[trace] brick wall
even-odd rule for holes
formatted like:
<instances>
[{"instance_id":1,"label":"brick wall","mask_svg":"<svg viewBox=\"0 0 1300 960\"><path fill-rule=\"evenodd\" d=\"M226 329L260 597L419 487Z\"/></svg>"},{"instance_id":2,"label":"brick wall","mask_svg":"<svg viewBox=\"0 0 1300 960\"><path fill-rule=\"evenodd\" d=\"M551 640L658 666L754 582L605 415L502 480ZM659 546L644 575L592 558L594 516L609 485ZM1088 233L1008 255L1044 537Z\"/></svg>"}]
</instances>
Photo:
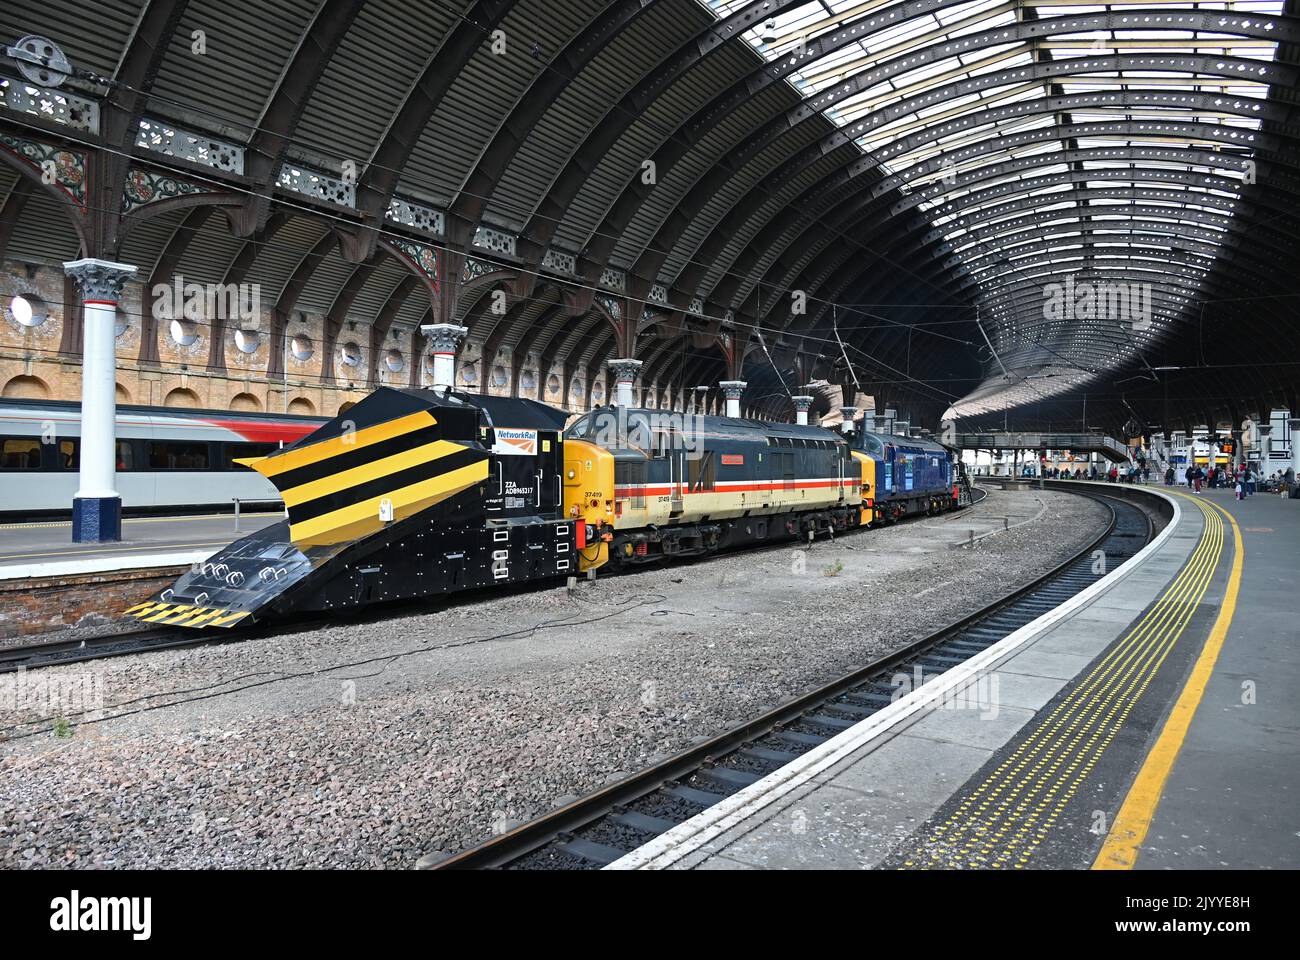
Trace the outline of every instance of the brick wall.
<instances>
[{"instance_id":1,"label":"brick wall","mask_svg":"<svg viewBox=\"0 0 1300 960\"><path fill-rule=\"evenodd\" d=\"M333 381L322 380L326 318L321 312L296 311L286 320L284 373L269 378L271 309L263 303L256 336L237 342L235 322L227 325L216 353L221 362L213 364L210 338L218 328L206 317L174 329L166 316L159 315L155 339L159 363L141 363L144 311L155 312L154 300L139 281L126 284L118 311L120 331L116 342L118 403L333 416L372 391L366 381L371 349L368 324L360 323L340 329L335 348ZM80 331L75 289L57 264L0 263L0 395L29 399L79 400L81 395ZM410 385L413 363L418 383L431 384L432 358L427 352L415 357L415 327L409 324L393 327L375 352L376 384L400 387ZM471 392L480 391L486 375L490 395L509 395L512 348L504 344L487 364L474 334L462 347L457 364L457 386ZM561 405L563 367L558 362L543 372L534 351L523 365L532 386L520 386L520 395ZM30 326L20 323L9 308L13 297L20 294L37 308L38 322ZM574 412L589 408L583 386L569 398ZM344 362L344 354L357 359L355 367ZM553 389L547 389L552 375L557 378Z\"/></svg>"},{"instance_id":2,"label":"brick wall","mask_svg":"<svg viewBox=\"0 0 1300 960\"><path fill-rule=\"evenodd\" d=\"M87 574L69 577L0 581L0 645L10 645L18 639L48 634L50 639L68 639L82 632L99 635L140 629L139 622L119 616L123 610L150 597L175 581L188 568L182 566Z\"/></svg>"}]
</instances>

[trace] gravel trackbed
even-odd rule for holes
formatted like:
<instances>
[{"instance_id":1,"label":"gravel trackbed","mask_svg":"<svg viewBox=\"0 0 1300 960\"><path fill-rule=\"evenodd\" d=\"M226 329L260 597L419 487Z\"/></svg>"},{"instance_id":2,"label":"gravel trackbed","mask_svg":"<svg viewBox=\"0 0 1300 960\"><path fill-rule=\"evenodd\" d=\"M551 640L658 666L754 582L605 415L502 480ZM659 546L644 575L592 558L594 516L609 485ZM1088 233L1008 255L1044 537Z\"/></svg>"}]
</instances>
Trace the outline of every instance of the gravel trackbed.
<instances>
[{"instance_id":1,"label":"gravel trackbed","mask_svg":"<svg viewBox=\"0 0 1300 960\"><path fill-rule=\"evenodd\" d=\"M1100 533L1107 514L1097 503L1062 492L996 492L969 513L846 535L806 551L785 545L581 583L573 597L562 586L456 598L365 620L253 641L111 659L0 679L0 865L39 867L408 867L430 851L462 849L502 828L723 729L967 613L1042 572ZM974 550L951 548L976 522L1002 527L1005 516L1013 529L981 540ZM100 718L89 723L77 709L101 704Z\"/></svg>"}]
</instances>

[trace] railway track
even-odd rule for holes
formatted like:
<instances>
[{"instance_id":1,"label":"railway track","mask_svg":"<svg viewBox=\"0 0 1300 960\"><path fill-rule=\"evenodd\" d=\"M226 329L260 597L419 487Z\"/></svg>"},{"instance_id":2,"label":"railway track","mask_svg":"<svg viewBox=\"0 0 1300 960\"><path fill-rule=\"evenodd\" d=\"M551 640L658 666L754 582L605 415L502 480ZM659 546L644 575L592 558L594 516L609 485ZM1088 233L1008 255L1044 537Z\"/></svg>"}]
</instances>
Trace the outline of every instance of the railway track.
<instances>
[{"instance_id":1,"label":"railway track","mask_svg":"<svg viewBox=\"0 0 1300 960\"><path fill-rule=\"evenodd\" d=\"M0 674L14 672L20 669L31 669L82 662L95 659L237 639L236 637L206 636L194 631L156 629L136 631L83 639L0 648Z\"/></svg>"},{"instance_id":2,"label":"railway track","mask_svg":"<svg viewBox=\"0 0 1300 960\"><path fill-rule=\"evenodd\" d=\"M75 640L47 642L0 647L0 674L15 672L20 669L31 669L84 662L97 659L208 644L241 641L271 634L289 625L299 628L317 623L334 622L321 615L239 631L200 631L175 628L156 628ZM554 582L525 583L511 589L526 591L553 588ZM966 509L980 503L988 492L977 488L972 502ZM632 568L615 575L635 575L636 569ZM491 595L499 595L502 588L491 588ZM382 614L382 610L376 609L368 615ZM471 598L477 591L471 591L466 598ZM427 599L408 603L427 603Z\"/></svg>"},{"instance_id":3,"label":"railway track","mask_svg":"<svg viewBox=\"0 0 1300 960\"><path fill-rule=\"evenodd\" d=\"M436 869L599 869L828 740L891 703L898 688L890 681L897 673L930 681L1077 594L1104 575L1093 572L1095 550L1105 551L1107 569L1113 569L1139 551L1154 535L1151 517L1140 508L1106 495L1078 492L1105 505L1112 515L1104 533L1042 576L983 609L845 675L805 695L644 770L431 866Z\"/></svg>"}]
</instances>

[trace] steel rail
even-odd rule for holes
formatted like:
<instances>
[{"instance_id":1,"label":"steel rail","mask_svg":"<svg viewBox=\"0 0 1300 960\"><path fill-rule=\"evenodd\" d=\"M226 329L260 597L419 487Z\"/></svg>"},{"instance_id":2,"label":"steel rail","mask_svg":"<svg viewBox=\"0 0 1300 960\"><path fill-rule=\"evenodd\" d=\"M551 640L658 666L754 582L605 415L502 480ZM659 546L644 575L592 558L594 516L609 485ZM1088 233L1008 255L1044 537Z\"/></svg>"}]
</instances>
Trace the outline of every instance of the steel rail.
<instances>
[{"instance_id":1,"label":"steel rail","mask_svg":"<svg viewBox=\"0 0 1300 960\"><path fill-rule=\"evenodd\" d=\"M1105 530L1070 556L1030 582L967 615L738 726L704 740L686 750L466 850L426 865L433 869L493 869L513 866L550 846L572 844L574 832L589 828L612 815L619 815L626 806L650 796L684 778L713 767L717 761L748 746L760 738L814 714L833 700L891 673L901 665L920 658L974 626L1014 607L1018 602L1051 583L1115 535L1121 518L1107 495L1081 491L1069 491L1104 504L1111 513ZM1145 515L1146 527L1143 542L1149 542L1154 532L1150 513L1133 507ZM589 865L593 868L601 865L598 855Z\"/></svg>"}]
</instances>

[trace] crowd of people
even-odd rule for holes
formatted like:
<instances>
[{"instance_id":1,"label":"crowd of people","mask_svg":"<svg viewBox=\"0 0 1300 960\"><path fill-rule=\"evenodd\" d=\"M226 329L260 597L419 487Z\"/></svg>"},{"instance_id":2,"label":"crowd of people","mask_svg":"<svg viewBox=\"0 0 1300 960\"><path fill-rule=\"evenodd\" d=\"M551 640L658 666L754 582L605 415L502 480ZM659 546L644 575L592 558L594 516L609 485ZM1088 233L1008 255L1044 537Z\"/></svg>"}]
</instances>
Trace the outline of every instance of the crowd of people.
<instances>
[{"instance_id":1,"label":"crowd of people","mask_svg":"<svg viewBox=\"0 0 1300 960\"><path fill-rule=\"evenodd\" d=\"M1193 464L1182 473L1187 486L1198 494L1205 488L1214 489L1233 489L1237 500L1243 500L1256 494L1261 486L1268 492L1273 492L1285 497L1291 496L1297 491L1295 471L1291 468L1275 471L1267 478L1247 464L1240 464L1236 468L1212 466L1208 471L1202 466ZM1165 484L1173 486L1176 482L1175 470L1171 467L1166 471Z\"/></svg>"},{"instance_id":2,"label":"crowd of people","mask_svg":"<svg viewBox=\"0 0 1300 960\"><path fill-rule=\"evenodd\" d=\"M1122 469L1114 466L1107 470L1098 470L1097 466L1080 467L1072 471L1067 468L1046 468L1042 474L1045 479L1101 480L1109 482L1144 483L1150 482L1151 471L1149 466L1129 464ZM1027 469L1024 476L1034 476Z\"/></svg>"},{"instance_id":3,"label":"crowd of people","mask_svg":"<svg viewBox=\"0 0 1300 960\"><path fill-rule=\"evenodd\" d=\"M1238 500L1243 500L1262 491L1300 499L1300 489L1294 469L1276 470L1268 477L1247 464L1242 464L1234 468L1215 466L1208 469L1196 464L1187 467L1180 475L1172 465L1165 470L1163 479L1166 487L1182 483L1198 494L1204 489L1233 489ZM1099 480L1114 483L1150 483L1152 469L1147 461L1100 469L1093 465L1073 469L1054 467L1043 469L1043 478L1050 479ZM1025 468L1024 476L1033 476L1031 468Z\"/></svg>"}]
</instances>

